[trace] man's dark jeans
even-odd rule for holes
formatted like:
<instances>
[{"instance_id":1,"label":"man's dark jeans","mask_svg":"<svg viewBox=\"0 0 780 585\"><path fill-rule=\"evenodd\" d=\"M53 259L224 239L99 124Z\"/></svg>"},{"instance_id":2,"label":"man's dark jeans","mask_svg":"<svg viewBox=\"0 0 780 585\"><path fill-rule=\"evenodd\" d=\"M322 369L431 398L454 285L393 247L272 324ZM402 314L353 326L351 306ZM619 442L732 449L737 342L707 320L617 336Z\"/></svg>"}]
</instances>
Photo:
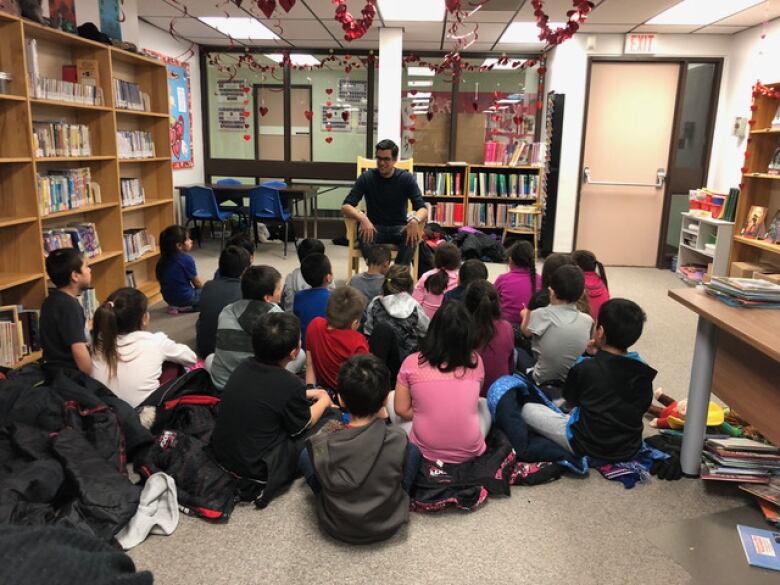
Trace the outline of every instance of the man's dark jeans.
<instances>
[{"instance_id":1,"label":"man's dark jeans","mask_svg":"<svg viewBox=\"0 0 780 585\"><path fill-rule=\"evenodd\" d=\"M366 243L361 239L359 239L359 245L364 258L365 258L369 247L374 244L392 244L396 246L398 251L395 261L396 264L410 265L413 257L414 247L407 244L406 239L406 224L401 225L393 225L389 226L375 225L376 234L372 243Z\"/></svg>"}]
</instances>

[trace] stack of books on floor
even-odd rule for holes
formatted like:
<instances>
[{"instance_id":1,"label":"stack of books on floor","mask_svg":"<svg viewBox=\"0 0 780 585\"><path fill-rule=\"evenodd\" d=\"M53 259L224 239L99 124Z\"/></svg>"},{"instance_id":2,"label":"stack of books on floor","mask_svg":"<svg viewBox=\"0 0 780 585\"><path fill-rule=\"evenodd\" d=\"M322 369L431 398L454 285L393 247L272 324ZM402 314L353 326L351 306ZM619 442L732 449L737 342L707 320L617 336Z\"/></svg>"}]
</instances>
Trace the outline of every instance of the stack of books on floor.
<instances>
[{"instance_id":1,"label":"stack of books on floor","mask_svg":"<svg viewBox=\"0 0 780 585\"><path fill-rule=\"evenodd\" d=\"M0 366L11 367L28 354L40 350L39 323L40 312L36 310L25 309L20 305L0 306Z\"/></svg>"},{"instance_id":2,"label":"stack of books on floor","mask_svg":"<svg viewBox=\"0 0 780 585\"><path fill-rule=\"evenodd\" d=\"M701 478L707 480L734 482L750 484L769 484L771 479L775 477L780 478L780 450L772 445L744 438L728 438L724 439L709 439L705 441L704 458L701 471Z\"/></svg>"},{"instance_id":3,"label":"stack of books on floor","mask_svg":"<svg viewBox=\"0 0 780 585\"><path fill-rule=\"evenodd\" d=\"M732 307L755 308L765 308L776 309L780 308L780 285L765 280L741 278L713 277L706 287L706 292Z\"/></svg>"},{"instance_id":4,"label":"stack of books on floor","mask_svg":"<svg viewBox=\"0 0 780 585\"><path fill-rule=\"evenodd\" d=\"M758 484L743 484L739 486L740 489L754 497L756 502L768 523L776 528L780 528L780 477L770 479L768 484L764 485Z\"/></svg>"}]
</instances>

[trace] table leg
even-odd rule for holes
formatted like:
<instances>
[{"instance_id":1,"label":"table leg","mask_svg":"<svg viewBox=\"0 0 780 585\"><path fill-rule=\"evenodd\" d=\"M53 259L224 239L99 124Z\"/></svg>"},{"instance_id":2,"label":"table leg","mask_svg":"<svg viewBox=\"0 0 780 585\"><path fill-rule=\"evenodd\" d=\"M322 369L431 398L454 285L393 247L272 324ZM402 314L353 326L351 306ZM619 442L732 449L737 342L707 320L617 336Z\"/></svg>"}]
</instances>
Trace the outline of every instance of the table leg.
<instances>
[{"instance_id":1,"label":"table leg","mask_svg":"<svg viewBox=\"0 0 780 585\"><path fill-rule=\"evenodd\" d=\"M318 238L318 210L317 193L315 192L313 196L314 218L314 229L313 227L314 235L314 239Z\"/></svg>"},{"instance_id":2,"label":"table leg","mask_svg":"<svg viewBox=\"0 0 780 585\"><path fill-rule=\"evenodd\" d=\"M306 198L304 196L303 200L304 214L303 220L304 230L304 238L308 238L308 234L309 212L309 205Z\"/></svg>"},{"instance_id":3,"label":"table leg","mask_svg":"<svg viewBox=\"0 0 780 585\"><path fill-rule=\"evenodd\" d=\"M681 453L681 463L682 471L687 475L698 476L700 472L702 450L706 428L706 422L711 389L716 348L717 328L714 324L703 317L699 317L698 322L687 402L687 409Z\"/></svg>"}]
</instances>

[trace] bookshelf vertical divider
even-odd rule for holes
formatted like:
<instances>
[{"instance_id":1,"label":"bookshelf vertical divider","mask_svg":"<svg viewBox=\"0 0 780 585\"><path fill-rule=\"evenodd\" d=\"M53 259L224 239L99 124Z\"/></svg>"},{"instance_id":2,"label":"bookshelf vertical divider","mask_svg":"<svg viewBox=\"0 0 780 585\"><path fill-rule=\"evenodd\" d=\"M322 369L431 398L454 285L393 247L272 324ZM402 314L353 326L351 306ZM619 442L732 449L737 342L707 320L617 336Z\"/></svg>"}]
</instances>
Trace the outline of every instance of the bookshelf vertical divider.
<instances>
[{"instance_id":1,"label":"bookshelf vertical divider","mask_svg":"<svg viewBox=\"0 0 780 585\"><path fill-rule=\"evenodd\" d=\"M98 302L126 283L126 271L133 271L135 284L154 303L160 299L160 291L153 272L159 253L156 248L128 261L124 247L124 232L136 228L146 228L156 239L162 229L173 222L173 183L170 157L167 71L164 63L148 57L127 52L0 12L0 71L11 74L4 93L0 93L0 306L21 305L26 309L39 309L48 291L42 232L76 223L94 224L100 243L100 253L89 259ZM92 65L96 84L102 91L103 103L92 104L88 99L53 99L36 97L29 84L31 52L27 42L35 39L35 63L40 78L64 82L65 68L82 61ZM34 122L64 123L88 127L91 151L87 156L37 156ZM39 175L80 172L86 173L99 187L99 199L91 190L89 200L73 207L44 208L43 198L37 188ZM149 111L128 110L117 106L113 90L114 77L136 84L149 96ZM126 160L119 147L118 131L140 131L150 133L155 156ZM134 178L145 190L145 202L123 207L120 181L123 177ZM40 352L32 352L13 366L17 367L40 358ZM86 87L79 84L78 92Z\"/></svg>"}]
</instances>

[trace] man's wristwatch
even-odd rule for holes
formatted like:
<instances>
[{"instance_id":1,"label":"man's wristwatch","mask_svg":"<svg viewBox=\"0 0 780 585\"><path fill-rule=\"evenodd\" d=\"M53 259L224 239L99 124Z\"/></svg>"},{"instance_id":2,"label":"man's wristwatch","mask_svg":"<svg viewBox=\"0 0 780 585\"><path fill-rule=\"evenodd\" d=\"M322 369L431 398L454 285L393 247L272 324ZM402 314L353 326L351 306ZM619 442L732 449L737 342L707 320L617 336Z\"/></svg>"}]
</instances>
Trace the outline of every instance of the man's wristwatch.
<instances>
[{"instance_id":1,"label":"man's wristwatch","mask_svg":"<svg viewBox=\"0 0 780 585\"><path fill-rule=\"evenodd\" d=\"M407 223L409 223L412 221L416 221L419 225L420 220L417 218L418 217L414 215L408 219Z\"/></svg>"}]
</instances>

